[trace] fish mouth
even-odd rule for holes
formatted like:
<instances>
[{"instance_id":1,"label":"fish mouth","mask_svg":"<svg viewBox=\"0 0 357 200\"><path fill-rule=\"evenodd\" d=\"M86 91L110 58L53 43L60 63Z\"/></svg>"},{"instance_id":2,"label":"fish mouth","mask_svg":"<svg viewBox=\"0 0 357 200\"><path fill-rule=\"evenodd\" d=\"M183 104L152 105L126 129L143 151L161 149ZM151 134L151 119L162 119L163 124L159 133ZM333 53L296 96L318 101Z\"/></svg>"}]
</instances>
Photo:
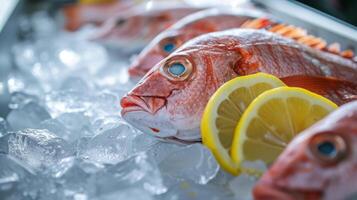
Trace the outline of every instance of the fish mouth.
<instances>
[{"instance_id":1,"label":"fish mouth","mask_svg":"<svg viewBox=\"0 0 357 200\"><path fill-rule=\"evenodd\" d=\"M122 108L121 112L121 116L125 116L127 113L137 111L141 111L151 113L147 105L146 104L140 97L136 96L126 96L122 98L120 103Z\"/></svg>"},{"instance_id":2,"label":"fish mouth","mask_svg":"<svg viewBox=\"0 0 357 200\"><path fill-rule=\"evenodd\" d=\"M196 143L201 143L202 141L200 139L196 140L186 140L180 139L176 137L172 136L168 137L155 137L158 139L165 142L175 143L181 145L188 145Z\"/></svg>"},{"instance_id":3,"label":"fish mouth","mask_svg":"<svg viewBox=\"0 0 357 200\"><path fill-rule=\"evenodd\" d=\"M260 181L255 187L254 186L253 193L254 199L261 200L259 199L270 200L289 200L308 199L312 199L321 200L322 198L322 192L320 191L303 191L299 190L295 191L281 188L270 183Z\"/></svg>"},{"instance_id":4,"label":"fish mouth","mask_svg":"<svg viewBox=\"0 0 357 200\"><path fill-rule=\"evenodd\" d=\"M122 108L121 114L123 116L130 112L137 111L143 111L153 115L164 106L165 106L166 102L167 101L163 98L157 97L144 97L133 95L128 95L122 98L120 103Z\"/></svg>"},{"instance_id":5,"label":"fish mouth","mask_svg":"<svg viewBox=\"0 0 357 200\"><path fill-rule=\"evenodd\" d=\"M135 79L133 80L139 79L145 75L148 71L140 68L138 67L130 67L128 71L130 78Z\"/></svg>"},{"instance_id":6,"label":"fish mouth","mask_svg":"<svg viewBox=\"0 0 357 200\"><path fill-rule=\"evenodd\" d=\"M253 192L254 199L261 200L259 199L270 200L296 200L292 194L272 185L272 184L261 182L254 187Z\"/></svg>"}]
</instances>

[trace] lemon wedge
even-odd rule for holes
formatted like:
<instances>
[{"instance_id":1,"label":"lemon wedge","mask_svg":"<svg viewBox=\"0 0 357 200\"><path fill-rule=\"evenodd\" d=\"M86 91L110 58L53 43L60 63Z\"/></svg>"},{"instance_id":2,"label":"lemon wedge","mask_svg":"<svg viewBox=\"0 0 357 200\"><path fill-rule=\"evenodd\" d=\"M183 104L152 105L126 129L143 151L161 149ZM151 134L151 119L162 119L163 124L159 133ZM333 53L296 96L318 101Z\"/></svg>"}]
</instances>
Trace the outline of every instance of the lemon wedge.
<instances>
[{"instance_id":1,"label":"lemon wedge","mask_svg":"<svg viewBox=\"0 0 357 200\"><path fill-rule=\"evenodd\" d=\"M231 145L232 143L234 131L243 113L251 102L259 95L264 92L273 88L284 86L286 85L277 78L271 75L263 73L258 73L251 75L238 77L227 82L216 91L210 99L204 111L201 123L201 133L203 144L210 149L223 169L235 175L239 173L237 166L232 160L230 156Z\"/></svg>"},{"instance_id":2,"label":"lemon wedge","mask_svg":"<svg viewBox=\"0 0 357 200\"><path fill-rule=\"evenodd\" d=\"M299 133L324 117L337 108L337 105L325 98L301 88L285 87L280 87L265 92L258 96L248 107L241 118L235 130L231 153L231 158L241 171L249 171L250 169L244 167L244 162L261 160L268 166L274 161L292 139Z\"/></svg>"}]
</instances>

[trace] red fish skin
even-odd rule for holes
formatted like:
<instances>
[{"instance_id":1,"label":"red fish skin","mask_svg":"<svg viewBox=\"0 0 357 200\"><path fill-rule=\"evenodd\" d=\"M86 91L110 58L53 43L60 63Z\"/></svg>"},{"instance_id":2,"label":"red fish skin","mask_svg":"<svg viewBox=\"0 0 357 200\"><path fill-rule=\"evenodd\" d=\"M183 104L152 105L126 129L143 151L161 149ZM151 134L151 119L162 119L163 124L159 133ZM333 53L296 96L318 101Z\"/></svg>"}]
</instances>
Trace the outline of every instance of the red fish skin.
<instances>
[{"instance_id":1,"label":"red fish skin","mask_svg":"<svg viewBox=\"0 0 357 200\"><path fill-rule=\"evenodd\" d=\"M170 126L171 135L165 135L165 129L159 136L164 137L176 137L183 140L200 138L200 122L203 111L209 99L221 85L235 77L261 72L269 73L281 78L298 75L331 77L345 81L356 83L357 77L357 64L353 61L334 54L317 50L300 44L290 39L262 30L238 29L206 34L189 41L182 46L176 51L152 68L132 91L127 94L123 99L133 96L149 98L164 98L164 103L161 108L155 107L155 113L137 112L128 112L127 108L123 105L122 116L130 122L136 121L134 126L140 126L144 132L152 133L153 132L142 127L149 127L160 115L160 126ZM193 68L188 78L182 81L170 79L162 69L172 62L180 63L182 59L189 60ZM146 120L135 121L140 115L144 115ZM162 127L151 127L158 129Z\"/></svg>"},{"instance_id":2,"label":"red fish skin","mask_svg":"<svg viewBox=\"0 0 357 200\"><path fill-rule=\"evenodd\" d=\"M321 121L299 134L288 146L271 167L258 182L253 191L254 196L256 200L264 199L283 199L278 196L286 196L293 200L306 199L312 194L317 195L313 199L324 199L329 200L344 199L356 193L357 184L356 180L357 174L357 101L352 102L344 105ZM347 154L339 162L328 165L322 164L318 157L317 157L309 151L310 140L318 134L325 135L336 134L344 139L348 147Z\"/></svg>"},{"instance_id":3,"label":"red fish skin","mask_svg":"<svg viewBox=\"0 0 357 200\"><path fill-rule=\"evenodd\" d=\"M162 45L168 40L174 44L178 48L187 41L200 35L207 33L225 30L239 27L248 20L254 19L267 16L267 14L254 9L208 9L189 15L176 23L166 30L155 37L136 58L129 68L129 73L132 78L137 78L142 77L157 63L169 55L169 53L164 51Z\"/></svg>"},{"instance_id":4,"label":"red fish skin","mask_svg":"<svg viewBox=\"0 0 357 200\"><path fill-rule=\"evenodd\" d=\"M285 84L291 87L309 88L310 91L320 94L334 102L338 105L341 105L353 101L357 100L357 83L346 81L341 80L334 78L329 77L307 76L292 76L288 77L280 78Z\"/></svg>"},{"instance_id":5,"label":"red fish skin","mask_svg":"<svg viewBox=\"0 0 357 200\"><path fill-rule=\"evenodd\" d=\"M168 28L173 24L182 18L197 11L202 10L202 8L198 8L185 6L178 6L160 7L161 6L147 10L143 8L139 8L114 16L109 19L100 27L98 31L91 36L90 40L101 42L111 47L123 49L123 51L130 49L134 49L136 50L143 47L153 39L158 34L162 31Z\"/></svg>"},{"instance_id":6,"label":"red fish skin","mask_svg":"<svg viewBox=\"0 0 357 200\"><path fill-rule=\"evenodd\" d=\"M112 2L93 4L77 4L65 6L63 10L66 22L65 23L65 28L70 31L74 31L76 30L85 24L94 24L99 25L119 13L127 11L132 8L136 5L131 1L127 0L116 0Z\"/></svg>"}]
</instances>

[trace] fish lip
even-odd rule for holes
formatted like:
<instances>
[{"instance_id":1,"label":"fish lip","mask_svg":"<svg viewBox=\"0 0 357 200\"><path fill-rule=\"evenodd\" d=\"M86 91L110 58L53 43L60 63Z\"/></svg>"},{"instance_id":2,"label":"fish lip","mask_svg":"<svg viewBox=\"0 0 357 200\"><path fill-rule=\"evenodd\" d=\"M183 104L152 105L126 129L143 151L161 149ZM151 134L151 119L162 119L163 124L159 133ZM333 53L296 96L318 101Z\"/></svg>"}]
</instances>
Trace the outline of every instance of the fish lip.
<instances>
[{"instance_id":1,"label":"fish lip","mask_svg":"<svg viewBox=\"0 0 357 200\"><path fill-rule=\"evenodd\" d=\"M130 78L135 79L133 80L138 79L144 76L147 72L144 70L138 67L130 67L128 70L128 71Z\"/></svg>"},{"instance_id":2,"label":"fish lip","mask_svg":"<svg viewBox=\"0 0 357 200\"><path fill-rule=\"evenodd\" d=\"M167 137L163 137L155 136L156 138L165 142L175 143L177 144L184 145L188 145L196 143L201 143L201 140L186 140L180 139L174 136Z\"/></svg>"},{"instance_id":3,"label":"fish lip","mask_svg":"<svg viewBox=\"0 0 357 200\"><path fill-rule=\"evenodd\" d=\"M145 102L145 101L140 98L140 97L132 95L128 95L124 97L123 97L120 102L122 108L121 113L122 116L125 116L128 112L141 111L146 112L150 114L152 114L151 110Z\"/></svg>"},{"instance_id":4,"label":"fish lip","mask_svg":"<svg viewBox=\"0 0 357 200\"><path fill-rule=\"evenodd\" d=\"M139 111L137 112L142 111L144 112L147 111L142 108L138 106L127 106L129 107L122 108L121 112L121 116L125 116L126 114L130 112L134 112Z\"/></svg>"},{"instance_id":5,"label":"fish lip","mask_svg":"<svg viewBox=\"0 0 357 200\"><path fill-rule=\"evenodd\" d=\"M254 199L265 199L284 200L295 200L294 196L289 192L282 189L276 186L271 183L261 181L254 187L253 192Z\"/></svg>"}]
</instances>

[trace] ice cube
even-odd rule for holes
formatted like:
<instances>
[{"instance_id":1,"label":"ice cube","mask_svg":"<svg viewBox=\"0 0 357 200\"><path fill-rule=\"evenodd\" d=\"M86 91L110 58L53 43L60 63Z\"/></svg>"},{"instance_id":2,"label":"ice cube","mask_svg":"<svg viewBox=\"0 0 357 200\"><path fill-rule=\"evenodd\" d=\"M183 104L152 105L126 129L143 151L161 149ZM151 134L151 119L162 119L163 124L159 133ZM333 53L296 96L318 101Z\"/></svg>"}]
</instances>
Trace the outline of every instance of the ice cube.
<instances>
[{"instance_id":1,"label":"ice cube","mask_svg":"<svg viewBox=\"0 0 357 200\"><path fill-rule=\"evenodd\" d=\"M120 116L120 101L119 97L115 94L109 91L103 91L93 97L93 104L87 112L88 115L95 119L101 118L109 116Z\"/></svg>"},{"instance_id":2,"label":"ice cube","mask_svg":"<svg viewBox=\"0 0 357 200\"><path fill-rule=\"evenodd\" d=\"M62 192L66 199L75 199L81 197L86 197L91 196L94 191L90 190L89 180L91 179L92 175L103 168L103 166L99 166L92 163L88 163L81 160L79 160L74 157L69 157L61 160L55 169L54 167L52 171L52 176L57 179L55 181L57 185L57 189Z\"/></svg>"},{"instance_id":3,"label":"ice cube","mask_svg":"<svg viewBox=\"0 0 357 200\"><path fill-rule=\"evenodd\" d=\"M61 83L60 90L65 91L75 91L80 93L87 94L89 91L91 87L86 81L79 77L75 77L72 76L68 77Z\"/></svg>"},{"instance_id":4,"label":"ice cube","mask_svg":"<svg viewBox=\"0 0 357 200\"><path fill-rule=\"evenodd\" d=\"M247 173L253 174L259 176L265 172L266 170L267 172L267 166L265 162L261 160L258 160L254 161L245 161L242 163L242 167L246 170Z\"/></svg>"},{"instance_id":5,"label":"ice cube","mask_svg":"<svg viewBox=\"0 0 357 200\"><path fill-rule=\"evenodd\" d=\"M9 107L12 109L17 109L21 108L25 105L31 102L39 102L40 100L37 96L28 94L21 92L15 92L11 94L11 98L10 100Z\"/></svg>"},{"instance_id":6,"label":"ice cube","mask_svg":"<svg viewBox=\"0 0 357 200\"><path fill-rule=\"evenodd\" d=\"M124 190L102 195L94 200L117 200L121 199L126 200L151 200L155 199L152 194L145 190L140 188L130 188L126 190Z\"/></svg>"},{"instance_id":7,"label":"ice cube","mask_svg":"<svg viewBox=\"0 0 357 200\"><path fill-rule=\"evenodd\" d=\"M58 137L52 133L47 130L35 129L26 129L24 130L9 134L8 143L8 153L11 157L15 158L25 165L30 167L36 171L41 171L55 165L62 159L69 156L73 155L73 151L70 145L64 140Z\"/></svg>"},{"instance_id":8,"label":"ice cube","mask_svg":"<svg viewBox=\"0 0 357 200\"><path fill-rule=\"evenodd\" d=\"M24 92L29 94L38 95L39 95L43 94L44 90L43 85L41 85L37 79L30 74L21 71L15 70L9 74L7 81L8 89L9 93L20 92Z\"/></svg>"},{"instance_id":9,"label":"ice cube","mask_svg":"<svg viewBox=\"0 0 357 200\"><path fill-rule=\"evenodd\" d=\"M97 134L98 134L106 130L114 128L124 121L118 116L107 116L109 117L105 117L97 119L93 122L92 127L93 131Z\"/></svg>"},{"instance_id":10,"label":"ice cube","mask_svg":"<svg viewBox=\"0 0 357 200\"><path fill-rule=\"evenodd\" d=\"M87 116L85 116L83 112L75 112L71 113L66 113L62 114L55 119L57 120L64 125L66 129L67 129L71 132L71 136L70 141L72 141L76 140L81 137L90 136L94 135L93 134L93 133L89 119Z\"/></svg>"},{"instance_id":11,"label":"ice cube","mask_svg":"<svg viewBox=\"0 0 357 200\"><path fill-rule=\"evenodd\" d=\"M136 152L145 152L154 147L159 141L158 139L148 134L143 133L140 133L134 138L133 143L133 151Z\"/></svg>"},{"instance_id":12,"label":"ice cube","mask_svg":"<svg viewBox=\"0 0 357 200\"><path fill-rule=\"evenodd\" d=\"M161 176L159 171L155 163L149 160L148 156L144 152L137 155L115 165L109 166L105 169L99 172L94 176L92 184L96 191L96 196L99 196L117 191L121 191L130 188L139 188L144 189L152 194L161 194L166 192L166 187L163 185Z\"/></svg>"},{"instance_id":13,"label":"ice cube","mask_svg":"<svg viewBox=\"0 0 357 200\"><path fill-rule=\"evenodd\" d=\"M51 180L47 179L41 175L36 175L32 169L25 166L21 164L21 162L7 155L0 154L0 198L8 200L25 199L56 199L55 196L59 196L52 193L57 190L55 190L55 186ZM62 198L57 198L58 199Z\"/></svg>"},{"instance_id":14,"label":"ice cube","mask_svg":"<svg viewBox=\"0 0 357 200\"><path fill-rule=\"evenodd\" d=\"M56 117L62 114L67 113L79 112L83 112L89 109L92 105L91 97L87 94L80 91L55 91L50 93L46 94L45 99L46 106L51 114L51 116L55 118Z\"/></svg>"},{"instance_id":15,"label":"ice cube","mask_svg":"<svg viewBox=\"0 0 357 200\"><path fill-rule=\"evenodd\" d=\"M129 76L128 71L126 67L123 66L129 66L129 63L125 62L121 62L123 63L114 63L107 67L103 68L99 71L95 77L95 83L99 86L105 88L118 88L119 85L121 87L120 88L125 90L129 90L134 84L129 81Z\"/></svg>"},{"instance_id":16,"label":"ice cube","mask_svg":"<svg viewBox=\"0 0 357 200\"><path fill-rule=\"evenodd\" d=\"M161 194L159 199L165 200L168 199L183 200L190 199L194 199L201 200L199 199L222 200L220 199L228 200L233 199L233 195L230 191L225 188L221 186L211 185L202 185L195 183L191 181L181 181L173 187L166 193L162 195Z\"/></svg>"},{"instance_id":17,"label":"ice cube","mask_svg":"<svg viewBox=\"0 0 357 200\"><path fill-rule=\"evenodd\" d=\"M62 34L52 38L42 38L33 43L26 43L17 45L13 51L15 62L21 70L31 73L35 77L41 82L45 91L49 91L60 84L65 78L73 74L78 74L81 76L87 74L94 74L107 63L108 58L106 50L101 46L97 44L83 40L79 40L69 35Z\"/></svg>"},{"instance_id":18,"label":"ice cube","mask_svg":"<svg viewBox=\"0 0 357 200\"><path fill-rule=\"evenodd\" d=\"M55 134L55 135L68 141L74 141L77 137L72 135L72 132L68 129L66 128L64 124L62 124L59 120L55 119L47 119L49 120L42 121L39 126L40 129L46 129Z\"/></svg>"},{"instance_id":19,"label":"ice cube","mask_svg":"<svg viewBox=\"0 0 357 200\"><path fill-rule=\"evenodd\" d=\"M10 129L9 125L7 121L1 117L0 118L0 137L4 135L9 131L10 131Z\"/></svg>"},{"instance_id":20,"label":"ice cube","mask_svg":"<svg viewBox=\"0 0 357 200\"><path fill-rule=\"evenodd\" d=\"M132 147L132 140L136 137L137 133L127 124L121 122L111 129L105 130L94 137L88 142L84 149L81 150L80 156L84 159L95 162L104 163L114 164L124 160L130 156L133 152Z\"/></svg>"},{"instance_id":21,"label":"ice cube","mask_svg":"<svg viewBox=\"0 0 357 200\"><path fill-rule=\"evenodd\" d=\"M209 182L210 184L221 185L229 185L227 184L235 178L236 177L232 175L225 171L221 169L217 174L216 177Z\"/></svg>"},{"instance_id":22,"label":"ice cube","mask_svg":"<svg viewBox=\"0 0 357 200\"><path fill-rule=\"evenodd\" d=\"M0 164L1 162L0 169L0 197L2 192L8 191L14 188L18 183L19 185L20 181L30 174L32 173L32 171L23 166L22 166L12 158L6 155L2 154L0 154Z\"/></svg>"},{"instance_id":23,"label":"ice cube","mask_svg":"<svg viewBox=\"0 0 357 200\"><path fill-rule=\"evenodd\" d=\"M246 174L242 174L234 179L229 183L229 187L234 194L237 199L244 200L251 200L253 199L252 194L252 189L255 184L257 180L257 178Z\"/></svg>"},{"instance_id":24,"label":"ice cube","mask_svg":"<svg viewBox=\"0 0 357 200\"><path fill-rule=\"evenodd\" d=\"M177 146L172 149L169 155L165 156L163 160L159 162L159 167L162 173L167 176L175 178L181 180L191 180L199 184L205 184L215 177L219 170L219 166L210 151L201 144L195 144L187 146Z\"/></svg>"},{"instance_id":25,"label":"ice cube","mask_svg":"<svg viewBox=\"0 0 357 200\"><path fill-rule=\"evenodd\" d=\"M21 130L27 128L37 128L42 121L46 120L51 118L51 117L45 108L44 108L37 103L35 102L30 102L17 109L15 109L10 112L7 117L7 120L11 127L15 130Z\"/></svg>"}]
</instances>

